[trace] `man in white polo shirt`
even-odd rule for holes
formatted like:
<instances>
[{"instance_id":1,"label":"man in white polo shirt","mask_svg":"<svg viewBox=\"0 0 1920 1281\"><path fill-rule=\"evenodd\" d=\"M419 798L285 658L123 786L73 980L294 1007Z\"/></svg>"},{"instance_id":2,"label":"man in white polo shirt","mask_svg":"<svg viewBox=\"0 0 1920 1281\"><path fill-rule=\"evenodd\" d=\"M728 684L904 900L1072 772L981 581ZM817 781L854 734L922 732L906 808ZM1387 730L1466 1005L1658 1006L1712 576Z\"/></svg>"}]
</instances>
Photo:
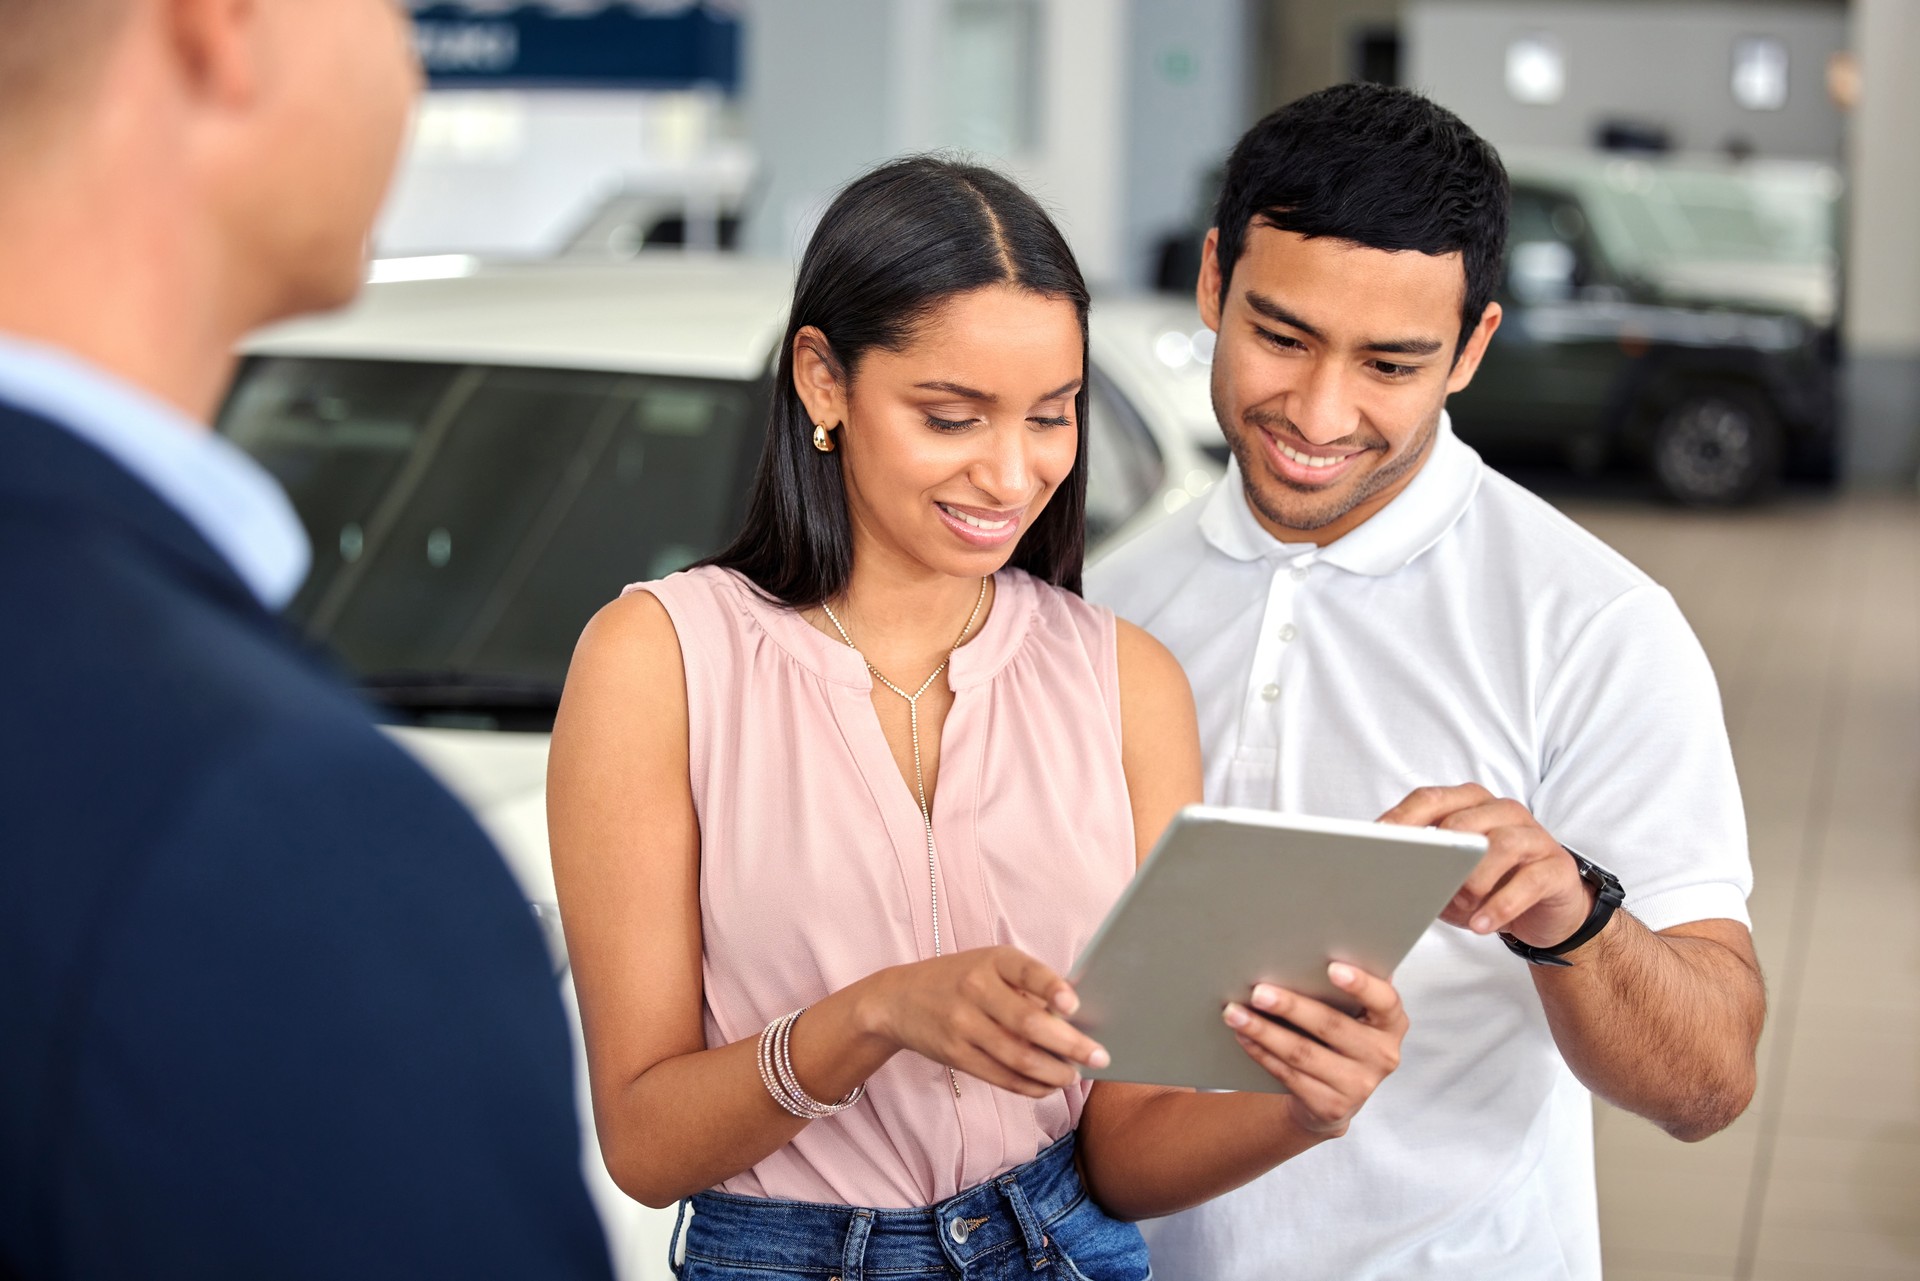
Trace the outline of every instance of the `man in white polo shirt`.
<instances>
[{"instance_id":1,"label":"man in white polo shirt","mask_svg":"<svg viewBox=\"0 0 1920 1281\"><path fill-rule=\"evenodd\" d=\"M1496 153L1453 115L1406 91L1351 84L1308 96L1258 123L1234 151L1205 253L1198 303L1217 336L1211 393L1236 464L1211 495L1118 551L1089 575L1089 594L1153 633L1181 659L1195 687L1210 802L1484 832L1490 854L1395 976L1411 1021L1401 1064L1346 1134L1226 1197L1148 1227L1157 1274L1166 1280L1600 1277L1589 1090L1689 1141L1724 1129L1750 1101L1765 997L1745 914L1751 879L1742 811L1714 676L1672 598L1622 557L1495 472L1453 434L1443 404L1472 378L1502 315L1493 299L1505 252L1507 182Z\"/></svg>"}]
</instances>

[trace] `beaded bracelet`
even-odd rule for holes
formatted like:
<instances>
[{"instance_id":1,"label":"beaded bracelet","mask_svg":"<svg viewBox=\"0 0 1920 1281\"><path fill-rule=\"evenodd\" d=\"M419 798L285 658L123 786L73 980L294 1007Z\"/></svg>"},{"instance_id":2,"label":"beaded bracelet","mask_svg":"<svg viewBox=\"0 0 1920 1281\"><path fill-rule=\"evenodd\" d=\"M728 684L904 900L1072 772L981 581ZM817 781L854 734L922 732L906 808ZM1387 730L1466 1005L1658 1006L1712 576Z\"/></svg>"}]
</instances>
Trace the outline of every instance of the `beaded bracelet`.
<instances>
[{"instance_id":1,"label":"beaded bracelet","mask_svg":"<svg viewBox=\"0 0 1920 1281\"><path fill-rule=\"evenodd\" d=\"M758 1048L758 1065L763 1084L772 1098L783 1110L800 1119L811 1120L833 1116L853 1106L864 1096L865 1084L858 1086L837 1103L824 1103L812 1098L800 1084L793 1068L790 1052L790 1039L793 1025L804 1011L804 1007L769 1023L760 1036Z\"/></svg>"}]
</instances>

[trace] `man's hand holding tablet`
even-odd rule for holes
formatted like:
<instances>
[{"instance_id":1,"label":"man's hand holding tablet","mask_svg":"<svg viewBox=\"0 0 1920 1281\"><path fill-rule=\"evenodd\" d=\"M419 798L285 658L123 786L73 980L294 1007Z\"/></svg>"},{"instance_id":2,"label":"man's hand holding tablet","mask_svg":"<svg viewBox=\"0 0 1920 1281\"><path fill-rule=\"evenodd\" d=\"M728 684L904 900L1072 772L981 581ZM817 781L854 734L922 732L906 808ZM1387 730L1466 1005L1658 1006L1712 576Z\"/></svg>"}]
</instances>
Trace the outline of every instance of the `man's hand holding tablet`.
<instances>
[{"instance_id":1,"label":"man's hand holding tablet","mask_svg":"<svg viewBox=\"0 0 1920 1281\"><path fill-rule=\"evenodd\" d=\"M1287 1101L1295 1124L1312 1134L1339 1135L1385 1077L1397 1067L1409 1020L1391 983L1343 962L1328 965L1328 979L1359 1004L1357 1015L1291 990L1264 983L1254 985L1250 1000L1253 1011L1237 1002L1228 1002L1222 1017L1247 1055L1291 1093Z\"/></svg>"}]
</instances>

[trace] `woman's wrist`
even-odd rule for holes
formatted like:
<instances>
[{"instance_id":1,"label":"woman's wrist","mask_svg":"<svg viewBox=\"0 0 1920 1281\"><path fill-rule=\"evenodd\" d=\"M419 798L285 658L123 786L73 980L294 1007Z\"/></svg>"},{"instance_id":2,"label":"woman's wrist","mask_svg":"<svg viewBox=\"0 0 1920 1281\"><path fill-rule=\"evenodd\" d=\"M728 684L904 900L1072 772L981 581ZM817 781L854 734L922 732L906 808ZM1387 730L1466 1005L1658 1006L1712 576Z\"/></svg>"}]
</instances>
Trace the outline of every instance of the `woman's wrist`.
<instances>
[{"instance_id":1,"label":"woman's wrist","mask_svg":"<svg viewBox=\"0 0 1920 1281\"><path fill-rule=\"evenodd\" d=\"M889 1058L903 1047L894 1031L894 970L890 968L872 974L842 990L840 996L848 1002L847 1017L850 1030L858 1043L858 1050Z\"/></svg>"}]
</instances>

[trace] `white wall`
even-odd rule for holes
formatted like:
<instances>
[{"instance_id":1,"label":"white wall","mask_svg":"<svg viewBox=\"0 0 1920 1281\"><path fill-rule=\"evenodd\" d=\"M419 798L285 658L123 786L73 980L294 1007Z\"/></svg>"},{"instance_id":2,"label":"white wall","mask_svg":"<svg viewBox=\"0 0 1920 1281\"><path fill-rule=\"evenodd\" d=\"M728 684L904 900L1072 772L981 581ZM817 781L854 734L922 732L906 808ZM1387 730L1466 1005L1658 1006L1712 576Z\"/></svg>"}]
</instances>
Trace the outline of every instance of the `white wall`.
<instances>
[{"instance_id":1,"label":"white wall","mask_svg":"<svg viewBox=\"0 0 1920 1281\"><path fill-rule=\"evenodd\" d=\"M753 172L752 156L732 137L728 105L712 92L589 92L488 90L430 92L416 114L412 142L374 240L376 252L386 256L456 252L519 256L557 252L608 195L623 188L673 193L705 188L736 192L745 188Z\"/></svg>"},{"instance_id":2,"label":"white wall","mask_svg":"<svg viewBox=\"0 0 1920 1281\"><path fill-rule=\"evenodd\" d=\"M1851 140L1850 161L1854 177L1850 238L1859 269L1850 281L1847 318L1850 339L1857 350L1920 351L1920 76L1920 5L1908 0L1858 0L1854 40L1862 63L1863 94Z\"/></svg>"},{"instance_id":3,"label":"white wall","mask_svg":"<svg viewBox=\"0 0 1920 1281\"><path fill-rule=\"evenodd\" d=\"M1853 41L1862 68L1862 96L1851 129L1849 156L1852 177L1845 332L1847 337L1848 471L1857 480L1912 482L1920 465L1920 83L1913 71L1920 63L1920 5L1910 0L1855 0Z\"/></svg>"},{"instance_id":4,"label":"white wall","mask_svg":"<svg viewBox=\"0 0 1920 1281\"><path fill-rule=\"evenodd\" d=\"M749 252L795 260L824 205L844 183L877 163L908 152L952 149L1003 169L1030 187L1060 222L1092 282L1131 286L1149 280L1157 237L1191 220L1207 170L1219 163L1250 117L1253 34L1248 0L1032 0L1028 63L959 58L951 45L953 0L744 0L742 97L732 104L713 94L486 90L434 92L423 103L410 151L374 243L383 256L453 252L534 256L554 253L617 190L717 189L742 196ZM1029 101L1024 136L995 142L965 118L968 106L1018 93Z\"/></svg>"},{"instance_id":5,"label":"white wall","mask_svg":"<svg viewBox=\"0 0 1920 1281\"><path fill-rule=\"evenodd\" d=\"M1553 4L1515 0L1408 0L1404 13L1403 80L1453 110L1497 146L1589 147L1597 122L1615 116L1665 126L1680 150L1716 151L1734 137L1747 139L1760 155L1837 161L1842 155L1843 118L1824 86L1828 57L1848 46L1846 9L1834 4L1657 3L1646 0L1597 0ZM1731 95L1733 42L1748 36L1771 36L1784 42L1789 53L1788 98L1781 111L1744 109ZM1540 33L1556 37L1565 52L1566 80L1563 100L1548 106L1517 103L1505 89L1505 52L1515 38Z\"/></svg>"},{"instance_id":6,"label":"white wall","mask_svg":"<svg viewBox=\"0 0 1920 1281\"><path fill-rule=\"evenodd\" d=\"M949 73L946 0L746 0L743 100L747 139L760 161L764 184L746 235L749 249L796 259L817 216L838 188L867 168L905 152L962 148L967 139L956 133L954 103L961 94L1004 91L1002 86L956 83ZM1109 0L1036 0L1033 115L1030 140L1001 150L973 148L974 159L1001 167L1025 183L1056 216L1091 279L1113 282L1126 274L1122 186L1126 8Z\"/></svg>"},{"instance_id":7,"label":"white wall","mask_svg":"<svg viewBox=\"0 0 1920 1281\"><path fill-rule=\"evenodd\" d=\"M1163 233L1192 224L1210 171L1218 167L1254 117L1254 64L1258 47L1255 9L1243 0L1132 0L1126 69L1127 91L1123 129L1125 150L1124 261L1131 281L1150 279L1153 252Z\"/></svg>"}]
</instances>

